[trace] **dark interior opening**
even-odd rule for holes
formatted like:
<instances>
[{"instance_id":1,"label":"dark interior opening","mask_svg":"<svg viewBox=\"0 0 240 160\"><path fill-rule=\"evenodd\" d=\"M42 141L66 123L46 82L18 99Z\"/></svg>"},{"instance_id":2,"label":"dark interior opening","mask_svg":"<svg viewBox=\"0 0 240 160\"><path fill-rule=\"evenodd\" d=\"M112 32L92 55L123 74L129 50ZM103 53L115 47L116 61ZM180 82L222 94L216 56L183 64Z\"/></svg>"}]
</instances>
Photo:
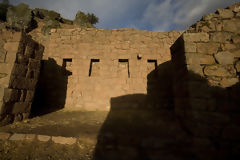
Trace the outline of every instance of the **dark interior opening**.
<instances>
[{"instance_id":1,"label":"dark interior opening","mask_svg":"<svg viewBox=\"0 0 240 160\"><path fill-rule=\"evenodd\" d=\"M148 63L150 63L154 64L155 69L154 67L155 70L157 67L157 60L151 59L147 60Z\"/></svg>"},{"instance_id":2,"label":"dark interior opening","mask_svg":"<svg viewBox=\"0 0 240 160\"><path fill-rule=\"evenodd\" d=\"M92 73L93 64L95 63L99 63L101 61L98 59L91 59L90 63L89 72L89 77L91 77Z\"/></svg>"},{"instance_id":3,"label":"dark interior opening","mask_svg":"<svg viewBox=\"0 0 240 160\"><path fill-rule=\"evenodd\" d=\"M71 70L70 72L68 66L71 65L72 61L72 59L70 58L66 58L64 59L63 60L63 64L62 64L64 75L68 76L72 75L72 74Z\"/></svg>"}]
</instances>

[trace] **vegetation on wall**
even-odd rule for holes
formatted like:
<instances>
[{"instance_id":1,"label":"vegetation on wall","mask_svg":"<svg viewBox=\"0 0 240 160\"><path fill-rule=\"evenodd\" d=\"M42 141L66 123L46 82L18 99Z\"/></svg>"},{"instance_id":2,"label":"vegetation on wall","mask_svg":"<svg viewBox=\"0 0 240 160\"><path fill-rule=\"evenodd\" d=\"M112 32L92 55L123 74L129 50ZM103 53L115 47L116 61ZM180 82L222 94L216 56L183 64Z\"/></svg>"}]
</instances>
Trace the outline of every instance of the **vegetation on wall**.
<instances>
[{"instance_id":1,"label":"vegetation on wall","mask_svg":"<svg viewBox=\"0 0 240 160\"><path fill-rule=\"evenodd\" d=\"M8 8L10 5L8 0L3 0L2 4L1 2L0 5L0 21L4 21L5 23L6 19L6 13L7 15Z\"/></svg>"}]
</instances>

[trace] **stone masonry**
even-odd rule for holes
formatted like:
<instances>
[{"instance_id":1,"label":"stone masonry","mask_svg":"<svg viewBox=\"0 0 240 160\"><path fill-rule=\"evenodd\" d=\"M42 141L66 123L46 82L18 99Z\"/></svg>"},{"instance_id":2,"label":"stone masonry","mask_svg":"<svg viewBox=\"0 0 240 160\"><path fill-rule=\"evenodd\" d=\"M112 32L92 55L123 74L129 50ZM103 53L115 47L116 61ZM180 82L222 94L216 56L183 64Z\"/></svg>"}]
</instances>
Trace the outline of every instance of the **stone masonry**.
<instances>
[{"instance_id":1,"label":"stone masonry","mask_svg":"<svg viewBox=\"0 0 240 160\"><path fill-rule=\"evenodd\" d=\"M43 47L31 39L32 38L24 33L8 31L9 30L2 30L0 38L0 114L1 120L2 125L9 123L13 121L19 121L28 117L30 113L31 105L33 99L35 88L37 83L40 70L40 60L42 59Z\"/></svg>"},{"instance_id":2,"label":"stone masonry","mask_svg":"<svg viewBox=\"0 0 240 160\"><path fill-rule=\"evenodd\" d=\"M216 13L203 16L202 20L198 22L187 30L174 44L171 48L172 58L175 74L174 89L175 112L179 119L183 128L191 135L196 138L210 139L217 145L219 150L222 150L222 155L226 155L228 152L226 148L232 146L232 154L237 154L237 149L240 131L239 122L240 113L239 102L240 87L239 86L240 40L240 19L239 15L240 11L240 2L225 9L218 9ZM210 153L204 152L206 154ZM212 153L213 155L217 153Z\"/></svg>"},{"instance_id":3,"label":"stone masonry","mask_svg":"<svg viewBox=\"0 0 240 160\"><path fill-rule=\"evenodd\" d=\"M152 71L156 69L158 65L169 60L170 60L170 47L182 32L175 31L163 33L143 31L134 29L120 29L108 30L89 28L90 29L78 28L74 28L72 29L52 29L50 37L44 53L44 59L47 63L48 59L52 59L56 62L58 66L63 67L70 73L67 78L66 102L65 107L74 107L85 110L109 110L110 106L110 98L128 94L147 93L147 75ZM59 95L53 94L57 90L49 88L43 94L58 100ZM44 84L48 84L48 81L55 77L51 72L46 71L46 76ZM58 84L62 82L54 82Z\"/></svg>"}]
</instances>

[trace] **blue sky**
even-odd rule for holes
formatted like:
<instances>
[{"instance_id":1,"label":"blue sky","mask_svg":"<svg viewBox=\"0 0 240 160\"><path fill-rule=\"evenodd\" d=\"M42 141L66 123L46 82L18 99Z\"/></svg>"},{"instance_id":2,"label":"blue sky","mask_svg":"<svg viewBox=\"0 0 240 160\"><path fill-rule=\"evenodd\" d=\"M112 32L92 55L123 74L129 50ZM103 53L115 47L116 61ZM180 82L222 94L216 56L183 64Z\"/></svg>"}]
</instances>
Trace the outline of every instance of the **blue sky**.
<instances>
[{"instance_id":1,"label":"blue sky","mask_svg":"<svg viewBox=\"0 0 240 160\"><path fill-rule=\"evenodd\" d=\"M115 28L135 28L152 31L162 31L179 30L183 30L201 18L204 14L214 12L218 8L224 8L231 4L240 1L238 0L10 0L10 3L15 5L21 3L21 2L26 3L32 8L43 8L57 11L64 17L70 19L74 19L76 13L79 10L86 12L93 13L98 16L100 21L97 25L98 28L112 29Z\"/></svg>"}]
</instances>

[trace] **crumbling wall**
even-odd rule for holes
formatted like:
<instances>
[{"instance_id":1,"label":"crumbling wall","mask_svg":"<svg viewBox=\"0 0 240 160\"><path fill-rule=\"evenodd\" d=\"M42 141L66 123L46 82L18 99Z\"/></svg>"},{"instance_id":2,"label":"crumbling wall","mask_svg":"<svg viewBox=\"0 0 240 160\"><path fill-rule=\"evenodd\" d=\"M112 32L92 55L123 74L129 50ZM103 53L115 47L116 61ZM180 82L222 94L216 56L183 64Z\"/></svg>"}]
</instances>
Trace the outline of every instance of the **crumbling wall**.
<instances>
[{"instance_id":1,"label":"crumbling wall","mask_svg":"<svg viewBox=\"0 0 240 160\"><path fill-rule=\"evenodd\" d=\"M40 62L44 48L40 45L31 39L32 38L24 33L1 30L1 50L0 73L1 77L0 80L1 96L0 94L1 106L0 104L1 110L0 114L1 118L1 125L7 124L13 121L19 121L28 117L30 113L32 103L35 89L38 79L40 68Z\"/></svg>"},{"instance_id":2,"label":"crumbling wall","mask_svg":"<svg viewBox=\"0 0 240 160\"><path fill-rule=\"evenodd\" d=\"M72 29L52 29L50 38L44 54L44 59L47 63L48 59L54 60L60 66L68 72L61 72L67 75L67 80L66 107L75 107L87 110L108 110L110 106L110 101L111 97L115 97L123 95L139 93L144 94L153 89L157 81L153 80L154 76L151 78L152 88L147 88L147 75L151 72L158 68L158 65L170 60L170 47L181 33L176 31L163 33L143 31L132 29L119 29L111 30L79 28L74 28ZM49 99L55 99L59 98L54 93L57 88L52 87L44 93ZM158 103L159 96L155 94L155 98L151 98L151 103L149 107L161 107ZM47 71L44 73L46 77L51 77L52 73ZM45 78L45 85L51 82L51 78ZM62 83L57 80L56 83Z\"/></svg>"},{"instance_id":3,"label":"crumbling wall","mask_svg":"<svg viewBox=\"0 0 240 160\"><path fill-rule=\"evenodd\" d=\"M238 152L240 128L239 124L240 110L239 106L240 104L239 97L240 93L239 80L240 40L240 2L225 9L218 9L216 13L210 14L203 16L202 20L198 22L187 30L174 44L171 48L172 60L175 72L174 91L175 95L175 110L183 129L193 138L201 138L200 142L194 142L194 152L198 154L198 157L209 157L209 155L221 158L227 158L239 156ZM203 144L210 145L206 150L200 149ZM210 146L214 147L209 150Z\"/></svg>"}]
</instances>

